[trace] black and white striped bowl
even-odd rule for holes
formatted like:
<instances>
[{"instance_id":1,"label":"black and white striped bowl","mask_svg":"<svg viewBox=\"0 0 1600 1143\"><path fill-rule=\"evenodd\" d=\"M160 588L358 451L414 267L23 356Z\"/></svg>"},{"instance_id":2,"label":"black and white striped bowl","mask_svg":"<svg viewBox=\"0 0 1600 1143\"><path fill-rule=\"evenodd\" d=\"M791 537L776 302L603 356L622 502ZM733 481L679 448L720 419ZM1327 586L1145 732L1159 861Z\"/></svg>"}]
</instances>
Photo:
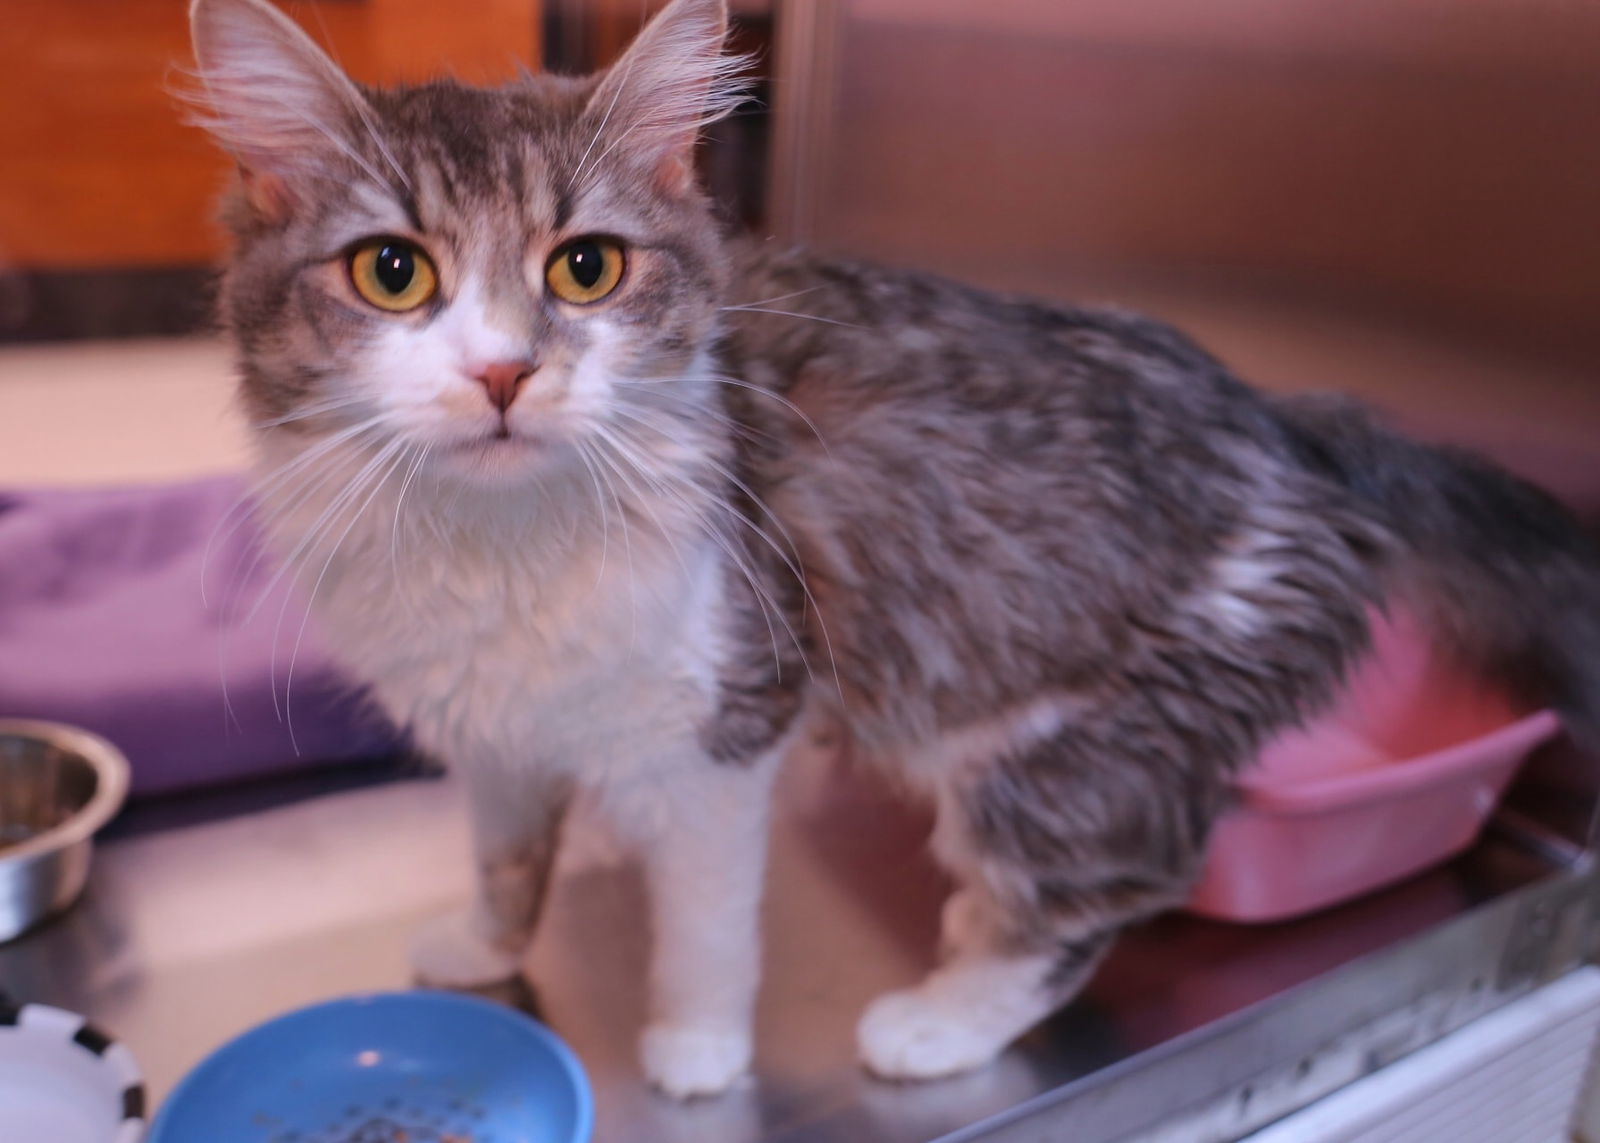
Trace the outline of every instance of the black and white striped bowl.
<instances>
[{"instance_id":1,"label":"black and white striped bowl","mask_svg":"<svg viewBox=\"0 0 1600 1143\"><path fill-rule=\"evenodd\" d=\"M82 1016L56 1008L31 1004L14 1006L0 996L0 1140L59 1143L139 1143L145 1132L145 1091L142 1076L129 1050L88 1023Z\"/></svg>"}]
</instances>

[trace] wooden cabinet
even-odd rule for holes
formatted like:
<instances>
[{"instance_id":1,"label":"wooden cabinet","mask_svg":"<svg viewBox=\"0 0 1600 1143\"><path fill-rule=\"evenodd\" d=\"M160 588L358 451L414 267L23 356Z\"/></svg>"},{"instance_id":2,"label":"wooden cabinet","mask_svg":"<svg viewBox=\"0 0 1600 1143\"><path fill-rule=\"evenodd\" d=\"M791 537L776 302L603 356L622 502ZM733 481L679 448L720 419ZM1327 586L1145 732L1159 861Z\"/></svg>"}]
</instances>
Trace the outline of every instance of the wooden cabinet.
<instances>
[{"instance_id":1,"label":"wooden cabinet","mask_svg":"<svg viewBox=\"0 0 1600 1143\"><path fill-rule=\"evenodd\" d=\"M229 167L202 132L182 124L183 112L172 92L191 81L185 0L6 0L0 31L0 266L30 271L115 269L209 263L220 249L221 235L210 218ZM452 5L430 0L327 0L284 5L359 80L379 83L422 78L445 70L477 82L504 79L539 62L539 0L470 0Z\"/></svg>"}]
</instances>

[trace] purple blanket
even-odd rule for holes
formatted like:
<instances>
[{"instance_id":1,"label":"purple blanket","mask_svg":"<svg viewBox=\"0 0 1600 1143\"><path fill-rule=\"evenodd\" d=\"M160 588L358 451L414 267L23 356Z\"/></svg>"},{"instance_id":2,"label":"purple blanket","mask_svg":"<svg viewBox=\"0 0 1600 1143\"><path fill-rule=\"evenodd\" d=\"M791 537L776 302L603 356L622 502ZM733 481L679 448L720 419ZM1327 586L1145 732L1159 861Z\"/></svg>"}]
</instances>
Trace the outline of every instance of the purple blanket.
<instances>
[{"instance_id":1,"label":"purple blanket","mask_svg":"<svg viewBox=\"0 0 1600 1143\"><path fill-rule=\"evenodd\" d=\"M239 476L225 476L171 486L101 490L49 490L0 493L0 716L58 720L94 730L120 747L131 760L135 793L165 791L320 763L381 756L396 750L396 736L335 668L306 615L305 603L261 549Z\"/></svg>"}]
</instances>

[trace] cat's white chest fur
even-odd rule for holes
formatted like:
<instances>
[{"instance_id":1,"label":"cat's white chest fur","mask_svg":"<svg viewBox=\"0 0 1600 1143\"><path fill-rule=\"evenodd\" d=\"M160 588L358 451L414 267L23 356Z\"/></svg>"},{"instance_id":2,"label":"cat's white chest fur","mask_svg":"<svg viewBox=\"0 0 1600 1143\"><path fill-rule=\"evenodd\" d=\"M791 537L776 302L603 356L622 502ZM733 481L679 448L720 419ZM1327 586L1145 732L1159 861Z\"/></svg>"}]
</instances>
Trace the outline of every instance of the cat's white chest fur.
<instances>
[{"instance_id":1,"label":"cat's white chest fur","mask_svg":"<svg viewBox=\"0 0 1600 1143\"><path fill-rule=\"evenodd\" d=\"M337 528L305 558L318 583L313 607L336 652L397 724L409 728L422 748L456 765L531 766L570 772L589 783L626 777L694 741L714 708L718 579L715 562L704 546L634 525L626 534L614 518L592 536L555 538L555 523L503 512L476 528L470 518L449 529L405 529L395 537L393 504L365 510L332 551ZM291 546L314 521L289 511L275 526L280 548ZM438 512L437 505L406 504L401 511Z\"/></svg>"}]
</instances>

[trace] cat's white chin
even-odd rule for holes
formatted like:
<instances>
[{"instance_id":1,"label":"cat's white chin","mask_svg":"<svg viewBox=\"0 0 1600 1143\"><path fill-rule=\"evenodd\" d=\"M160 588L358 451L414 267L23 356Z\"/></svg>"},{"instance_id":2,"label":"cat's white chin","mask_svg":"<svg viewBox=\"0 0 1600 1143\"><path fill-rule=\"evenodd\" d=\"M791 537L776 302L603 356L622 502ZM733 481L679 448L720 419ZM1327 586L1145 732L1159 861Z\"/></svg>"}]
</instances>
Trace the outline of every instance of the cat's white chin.
<instances>
[{"instance_id":1,"label":"cat's white chin","mask_svg":"<svg viewBox=\"0 0 1600 1143\"><path fill-rule=\"evenodd\" d=\"M552 443L521 433L501 436L492 434L435 444L429 450L429 463L458 478L490 484L502 484L528 478L551 463L555 449Z\"/></svg>"}]
</instances>

